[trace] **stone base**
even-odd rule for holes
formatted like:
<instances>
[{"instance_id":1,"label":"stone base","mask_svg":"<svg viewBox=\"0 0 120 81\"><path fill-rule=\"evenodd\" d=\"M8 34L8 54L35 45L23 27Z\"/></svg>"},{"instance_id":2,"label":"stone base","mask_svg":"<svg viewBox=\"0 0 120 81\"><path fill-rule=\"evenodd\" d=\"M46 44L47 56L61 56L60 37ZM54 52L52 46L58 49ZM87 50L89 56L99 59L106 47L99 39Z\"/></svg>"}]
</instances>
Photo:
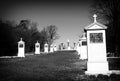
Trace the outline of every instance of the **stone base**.
<instances>
[{"instance_id":1,"label":"stone base","mask_svg":"<svg viewBox=\"0 0 120 81\"><path fill-rule=\"evenodd\" d=\"M55 52L52 50L50 50L50 52Z\"/></svg>"},{"instance_id":2,"label":"stone base","mask_svg":"<svg viewBox=\"0 0 120 81\"><path fill-rule=\"evenodd\" d=\"M48 53L48 51L43 52L46 53Z\"/></svg>"},{"instance_id":3,"label":"stone base","mask_svg":"<svg viewBox=\"0 0 120 81\"><path fill-rule=\"evenodd\" d=\"M84 60L88 58L86 57L80 57L80 59Z\"/></svg>"},{"instance_id":4,"label":"stone base","mask_svg":"<svg viewBox=\"0 0 120 81\"><path fill-rule=\"evenodd\" d=\"M111 73L112 75L112 71L105 71L95 72L85 71L85 74L88 75L97 75L101 74L104 75L108 75L108 77Z\"/></svg>"},{"instance_id":5,"label":"stone base","mask_svg":"<svg viewBox=\"0 0 120 81\"><path fill-rule=\"evenodd\" d=\"M19 52L17 56L20 57L25 57L25 54L19 54Z\"/></svg>"},{"instance_id":6,"label":"stone base","mask_svg":"<svg viewBox=\"0 0 120 81\"><path fill-rule=\"evenodd\" d=\"M68 46L67 50L71 50L70 46L69 48Z\"/></svg>"},{"instance_id":7,"label":"stone base","mask_svg":"<svg viewBox=\"0 0 120 81\"><path fill-rule=\"evenodd\" d=\"M111 73L109 70L108 66L108 62L106 61L104 62L88 62L87 65L87 71L84 73L90 75L102 74L107 75Z\"/></svg>"},{"instance_id":8,"label":"stone base","mask_svg":"<svg viewBox=\"0 0 120 81\"><path fill-rule=\"evenodd\" d=\"M35 52L35 54L40 54L40 52Z\"/></svg>"}]
</instances>

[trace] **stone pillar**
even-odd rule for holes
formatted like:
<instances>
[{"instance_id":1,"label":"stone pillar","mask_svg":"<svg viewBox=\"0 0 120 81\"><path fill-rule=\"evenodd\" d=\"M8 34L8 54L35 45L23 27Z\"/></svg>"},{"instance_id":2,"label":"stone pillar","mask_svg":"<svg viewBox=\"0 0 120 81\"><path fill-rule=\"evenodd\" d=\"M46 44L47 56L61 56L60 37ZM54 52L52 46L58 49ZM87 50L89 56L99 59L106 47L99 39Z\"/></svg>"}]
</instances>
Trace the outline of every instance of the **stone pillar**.
<instances>
[{"instance_id":1,"label":"stone pillar","mask_svg":"<svg viewBox=\"0 0 120 81\"><path fill-rule=\"evenodd\" d=\"M70 47L70 41L68 39L67 46L67 50L68 50L72 49Z\"/></svg>"},{"instance_id":2,"label":"stone pillar","mask_svg":"<svg viewBox=\"0 0 120 81\"><path fill-rule=\"evenodd\" d=\"M77 45L76 49L78 53L79 56L81 53L81 42L80 39Z\"/></svg>"},{"instance_id":3,"label":"stone pillar","mask_svg":"<svg viewBox=\"0 0 120 81\"><path fill-rule=\"evenodd\" d=\"M107 27L97 22L96 19L97 15L92 16L94 17L94 23L93 23L90 25L86 27L85 28L85 29L87 33L87 41L88 55L87 70L85 73L88 74L108 74L110 73L108 65L106 50L106 40L105 29L107 29Z\"/></svg>"},{"instance_id":4,"label":"stone pillar","mask_svg":"<svg viewBox=\"0 0 120 81\"><path fill-rule=\"evenodd\" d=\"M44 52L47 53L48 53L48 46L47 42L44 46Z\"/></svg>"},{"instance_id":5,"label":"stone pillar","mask_svg":"<svg viewBox=\"0 0 120 81\"><path fill-rule=\"evenodd\" d=\"M74 41L73 46L74 44L73 50L76 50L76 43Z\"/></svg>"},{"instance_id":6,"label":"stone pillar","mask_svg":"<svg viewBox=\"0 0 120 81\"><path fill-rule=\"evenodd\" d=\"M38 43L38 40L36 44L35 42L35 54L40 54L40 43Z\"/></svg>"},{"instance_id":7,"label":"stone pillar","mask_svg":"<svg viewBox=\"0 0 120 81\"><path fill-rule=\"evenodd\" d=\"M50 52L54 52L52 43L50 46Z\"/></svg>"},{"instance_id":8,"label":"stone pillar","mask_svg":"<svg viewBox=\"0 0 120 81\"><path fill-rule=\"evenodd\" d=\"M25 57L25 44L23 40L22 42L22 37L21 39L18 43L18 57Z\"/></svg>"},{"instance_id":9,"label":"stone pillar","mask_svg":"<svg viewBox=\"0 0 120 81\"><path fill-rule=\"evenodd\" d=\"M57 48L55 44L54 47L54 51L57 51Z\"/></svg>"},{"instance_id":10,"label":"stone pillar","mask_svg":"<svg viewBox=\"0 0 120 81\"><path fill-rule=\"evenodd\" d=\"M63 50L63 48L64 44L62 43L61 42L60 49Z\"/></svg>"},{"instance_id":11,"label":"stone pillar","mask_svg":"<svg viewBox=\"0 0 120 81\"><path fill-rule=\"evenodd\" d=\"M80 38L81 42L81 48L80 55L80 59L83 59L81 60L86 59L87 59L87 45L86 34L84 32L81 39Z\"/></svg>"}]
</instances>

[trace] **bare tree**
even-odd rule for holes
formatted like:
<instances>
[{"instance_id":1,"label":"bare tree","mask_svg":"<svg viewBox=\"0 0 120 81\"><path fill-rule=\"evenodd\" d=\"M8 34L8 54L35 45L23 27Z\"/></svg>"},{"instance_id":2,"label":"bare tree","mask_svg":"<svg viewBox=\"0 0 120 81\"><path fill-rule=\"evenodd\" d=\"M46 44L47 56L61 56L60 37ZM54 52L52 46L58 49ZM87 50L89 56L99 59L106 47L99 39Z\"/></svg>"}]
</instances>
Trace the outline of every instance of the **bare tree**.
<instances>
[{"instance_id":1,"label":"bare tree","mask_svg":"<svg viewBox=\"0 0 120 81\"><path fill-rule=\"evenodd\" d=\"M54 25L49 25L51 26L47 26L45 29L47 36L47 41L50 46L55 40L59 38L59 35L57 33L57 27Z\"/></svg>"}]
</instances>

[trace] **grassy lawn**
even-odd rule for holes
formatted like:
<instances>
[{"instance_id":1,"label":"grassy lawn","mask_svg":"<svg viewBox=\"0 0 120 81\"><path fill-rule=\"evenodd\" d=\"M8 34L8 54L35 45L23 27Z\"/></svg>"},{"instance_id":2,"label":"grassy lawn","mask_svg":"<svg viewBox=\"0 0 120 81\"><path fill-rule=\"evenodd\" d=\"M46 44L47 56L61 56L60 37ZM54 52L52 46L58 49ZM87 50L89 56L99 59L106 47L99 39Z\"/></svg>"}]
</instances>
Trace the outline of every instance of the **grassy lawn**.
<instances>
[{"instance_id":1,"label":"grassy lawn","mask_svg":"<svg viewBox=\"0 0 120 81\"><path fill-rule=\"evenodd\" d=\"M75 51L60 51L58 52L46 54L36 55L31 55L27 56L24 58L9 58L5 59L1 58L0 61L0 81L120 81L120 75L116 75L112 74L110 77L101 75L97 76L99 77L85 75L84 72L86 69L86 60L79 60L79 57ZM107 59L110 61L112 60L112 62L110 62L110 65L112 66L113 62L118 63L117 61L111 59ZM110 66L110 69L114 69L115 68ZM117 66L118 67L116 63L116 69L118 69Z\"/></svg>"}]
</instances>

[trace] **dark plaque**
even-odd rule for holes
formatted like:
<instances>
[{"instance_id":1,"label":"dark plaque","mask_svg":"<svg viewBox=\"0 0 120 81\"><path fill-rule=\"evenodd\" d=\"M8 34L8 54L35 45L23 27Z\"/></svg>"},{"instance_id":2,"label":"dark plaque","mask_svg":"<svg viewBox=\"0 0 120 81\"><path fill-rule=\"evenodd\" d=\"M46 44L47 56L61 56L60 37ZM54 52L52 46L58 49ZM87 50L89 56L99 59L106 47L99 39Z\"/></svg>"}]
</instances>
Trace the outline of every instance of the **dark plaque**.
<instances>
[{"instance_id":1,"label":"dark plaque","mask_svg":"<svg viewBox=\"0 0 120 81\"><path fill-rule=\"evenodd\" d=\"M90 33L90 43L102 43L103 41L103 33Z\"/></svg>"},{"instance_id":2,"label":"dark plaque","mask_svg":"<svg viewBox=\"0 0 120 81\"><path fill-rule=\"evenodd\" d=\"M21 45L18 47L22 48L23 46L23 44L19 44Z\"/></svg>"},{"instance_id":3,"label":"dark plaque","mask_svg":"<svg viewBox=\"0 0 120 81\"><path fill-rule=\"evenodd\" d=\"M81 46L79 43L79 48Z\"/></svg>"},{"instance_id":4,"label":"dark plaque","mask_svg":"<svg viewBox=\"0 0 120 81\"><path fill-rule=\"evenodd\" d=\"M87 45L87 42L86 41L82 41L82 46Z\"/></svg>"},{"instance_id":5,"label":"dark plaque","mask_svg":"<svg viewBox=\"0 0 120 81\"><path fill-rule=\"evenodd\" d=\"M37 49L39 46L40 45L36 45Z\"/></svg>"}]
</instances>

